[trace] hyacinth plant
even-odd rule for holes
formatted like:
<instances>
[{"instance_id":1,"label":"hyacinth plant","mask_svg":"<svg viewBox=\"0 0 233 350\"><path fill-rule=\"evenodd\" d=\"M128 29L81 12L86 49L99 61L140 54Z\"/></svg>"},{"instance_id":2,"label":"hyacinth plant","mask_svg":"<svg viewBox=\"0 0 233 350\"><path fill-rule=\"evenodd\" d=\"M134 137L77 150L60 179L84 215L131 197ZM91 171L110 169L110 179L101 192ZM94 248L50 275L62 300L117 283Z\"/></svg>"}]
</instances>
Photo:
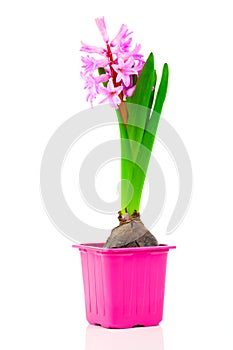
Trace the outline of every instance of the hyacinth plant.
<instances>
[{"instance_id":1,"label":"hyacinth plant","mask_svg":"<svg viewBox=\"0 0 233 350\"><path fill-rule=\"evenodd\" d=\"M85 83L85 88L88 92L87 99L92 106L94 101L98 96L100 99L100 103L108 102L116 111L120 129L121 147L121 212L125 214L125 208L127 207L128 213L139 212L142 192L147 170L163 105L166 96L168 81L168 66L165 62L163 69L158 89L156 86L157 80L157 75L154 66L154 56L152 52L145 61L140 51L142 46L139 43L132 47L132 32L129 31L126 25L121 25L120 29L116 36L111 40L109 39L104 18L97 18L96 23L99 30L105 43L104 47L90 46L82 42L81 51L87 54L81 58L82 66L81 76Z\"/></svg>"}]
</instances>

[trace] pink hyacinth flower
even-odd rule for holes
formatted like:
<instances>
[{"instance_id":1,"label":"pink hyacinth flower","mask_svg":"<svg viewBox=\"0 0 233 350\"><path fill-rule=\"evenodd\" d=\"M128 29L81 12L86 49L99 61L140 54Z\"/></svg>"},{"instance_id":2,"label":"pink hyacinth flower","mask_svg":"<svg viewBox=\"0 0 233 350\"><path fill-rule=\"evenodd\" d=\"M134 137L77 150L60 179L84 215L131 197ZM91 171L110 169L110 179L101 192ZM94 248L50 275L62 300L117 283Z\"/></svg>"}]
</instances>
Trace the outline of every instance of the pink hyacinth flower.
<instances>
[{"instance_id":1,"label":"pink hyacinth flower","mask_svg":"<svg viewBox=\"0 0 233 350\"><path fill-rule=\"evenodd\" d=\"M104 87L100 87L99 91L100 90L102 94L106 95L106 97L99 103L103 103L107 101L108 101L112 107L116 108L120 105L121 101L119 94L122 92L123 88L122 86L116 87L113 84L113 83L112 79L110 79L106 88Z\"/></svg>"},{"instance_id":2,"label":"pink hyacinth flower","mask_svg":"<svg viewBox=\"0 0 233 350\"><path fill-rule=\"evenodd\" d=\"M104 17L100 18L96 18L95 20L98 27L103 38L106 43L109 41L109 37L107 31Z\"/></svg>"},{"instance_id":3,"label":"pink hyacinth flower","mask_svg":"<svg viewBox=\"0 0 233 350\"><path fill-rule=\"evenodd\" d=\"M91 73L95 71L96 67L96 60L92 57L89 56L85 57L81 57L81 61L83 62L83 66L82 67L84 71L84 74L86 74L90 72L91 72Z\"/></svg>"},{"instance_id":4,"label":"pink hyacinth flower","mask_svg":"<svg viewBox=\"0 0 233 350\"><path fill-rule=\"evenodd\" d=\"M136 86L136 85L133 86L126 89L125 87L124 92L126 97L131 97L133 94L135 90Z\"/></svg>"},{"instance_id":5,"label":"pink hyacinth flower","mask_svg":"<svg viewBox=\"0 0 233 350\"><path fill-rule=\"evenodd\" d=\"M89 53L97 53L102 55L103 53L104 55L105 49L100 47L95 46L91 46L86 44L83 42L81 42L82 46L80 50L81 51L83 51Z\"/></svg>"},{"instance_id":6,"label":"pink hyacinth flower","mask_svg":"<svg viewBox=\"0 0 233 350\"><path fill-rule=\"evenodd\" d=\"M114 39L112 40L110 45L113 46L115 46L119 44L122 39L126 38L126 36L128 36L127 32L128 30L127 26L123 24L120 29L118 33Z\"/></svg>"},{"instance_id":7,"label":"pink hyacinth flower","mask_svg":"<svg viewBox=\"0 0 233 350\"><path fill-rule=\"evenodd\" d=\"M82 78L85 82L84 90L85 89L89 90L88 91L88 94L86 100L89 101L90 101L92 107L93 101L94 98L95 100L97 93L97 91L98 87L94 77L90 75L86 75L81 72L80 74Z\"/></svg>"},{"instance_id":8,"label":"pink hyacinth flower","mask_svg":"<svg viewBox=\"0 0 233 350\"><path fill-rule=\"evenodd\" d=\"M135 89L133 75L139 76L144 64L143 56L140 52L141 46L137 44L133 49L131 45L132 43L131 31L129 31L126 25L122 24L115 38L111 41L109 38L104 17L100 18L96 18L95 21L98 28L105 43L105 47L90 46L82 42L81 50L87 53L87 57L82 57L82 77L85 81L85 87L88 91L87 99L91 102L99 95L104 95L102 102L108 101L113 107L122 109L123 103L127 97L132 96ZM125 118L124 124L127 125L127 118ZM102 56L100 57L95 57L95 54Z\"/></svg>"},{"instance_id":9,"label":"pink hyacinth flower","mask_svg":"<svg viewBox=\"0 0 233 350\"><path fill-rule=\"evenodd\" d=\"M130 84L131 80L130 81L130 76L134 74L137 74L137 70L131 67L135 66L134 65L134 60L131 56L126 62L122 61L124 60L120 58L118 60L118 64L113 64L112 67L116 72L117 73L116 82L118 82L122 81L127 88Z\"/></svg>"},{"instance_id":10,"label":"pink hyacinth flower","mask_svg":"<svg viewBox=\"0 0 233 350\"><path fill-rule=\"evenodd\" d=\"M139 52L141 49L141 45L139 44L138 43L132 51L130 51L124 50L119 53L118 56L125 60L126 60L130 57L132 57L136 60L143 61L143 63L145 63L142 59L143 55L141 54L139 54Z\"/></svg>"},{"instance_id":11,"label":"pink hyacinth flower","mask_svg":"<svg viewBox=\"0 0 233 350\"><path fill-rule=\"evenodd\" d=\"M95 78L95 82L98 84L106 82L110 79L111 76L108 74L104 74L100 75L96 77ZM98 92L98 89L97 90Z\"/></svg>"},{"instance_id":12,"label":"pink hyacinth flower","mask_svg":"<svg viewBox=\"0 0 233 350\"><path fill-rule=\"evenodd\" d=\"M108 65L109 61L107 58L105 58L98 60L92 57L88 56L84 57L82 57L81 60L84 63L82 67L84 71L84 74L91 73L92 73L97 69L100 67L106 67L104 66Z\"/></svg>"}]
</instances>

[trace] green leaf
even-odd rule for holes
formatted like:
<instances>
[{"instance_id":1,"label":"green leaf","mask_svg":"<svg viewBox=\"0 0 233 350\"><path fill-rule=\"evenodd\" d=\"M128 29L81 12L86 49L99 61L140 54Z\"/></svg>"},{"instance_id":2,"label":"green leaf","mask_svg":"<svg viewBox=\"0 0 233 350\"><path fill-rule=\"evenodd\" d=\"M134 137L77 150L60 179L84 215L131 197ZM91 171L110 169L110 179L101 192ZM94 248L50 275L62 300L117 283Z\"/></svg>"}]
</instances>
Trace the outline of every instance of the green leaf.
<instances>
[{"instance_id":1,"label":"green leaf","mask_svg":"<svg viewBox=\"0 0 233 350\"><path fill-rule=\"evenodd\" d=\"M155 103L154 109L157 113L161 114L163 105L166 97L167 89L168 85L169 71L168 65L166 62L163 67L162 75L159 87L156 98Z\"/></svg>"},{"instance_id":2,"label":"green leaf","mask_svg":"<svg viewBox=\"0 0 233 350\"><path fill-rule=\"evenodd\" d=\"M151 110L154 100L155 90L157 79L157 74L155 69L153 73L154 75L154 83L152 91L150 98L149 106L148 106Z\"/></svg>"},{"instance_id":3,"label":"green leaf","mask_svg":"<svg viewBox=\"0 0 233 350\"><path fill-rule=\"evenodd\" d=\"M165 63L163 67L163 69L161 78L157 94L155 100L154 107L150 118L147 124L143 138L142 142L144 146L148 148L151 152L152 150L156 133L162 110L163 105L166 97L167 89L168 85L169 71L167 63Z\"/></svg>"},{"instance_id":4,"label":"green leaf","mask_svg":"<svg viewBox=\"0 0 233 350\"><path fill-rule=\"evenodd\" d=\"M143 137L141 146L139 149L133 172L132 179L136 187L136 191L134 196L131 201L129 208L134 207L139 211L140 202L144 184L147 171L154 142L156 133L162 110L163 105L165 100L167 91L169 74L168 66L166 63L163 68L162 74L157 94L155 100L153 110L150 118L147 124Z\"/></svg>"},{"instance_id":5,"label":"green leaf","mask_svg":"<svg viewBox=\"0 0 233 350\"><path fill-rule=\"evenodd\" d=\"M119 110L117 110L121 140L121 179L123 180L121 184L121 209L124 210L126 202L130 213L135 209L139 211L142 192L148 167L155 136L167 90L168 82L168 64L164 65L160 82L157 94L152 90L152 86L155 86L157 79L156 72L154 69L153 55L151 53L138 79L134 95L127 99L127 107L129 114L128 126L125 129ZM134 188L133 194L130 183Z\"/></svg>"},{"instance_id":6,"label":"green leaf","mask_svg":"<svg viewBox=\"0 0 233 350\"><path fill-rule=\"evenodd\" d=\"M147 121L147 114L143 108L140 108L141 105L148 108L151 104L151 97L154 93L153 88L155 85L156 78L154 68L154 57L152 52L148 58L143 68L137 81L136 87L133 96L127 98L128 118L128 123L127 127L129 138L130 139L141 143L143 137L144 131ZM137 150L135 150L135 157L137 154Z\"/></svg>"},{"instance_id":7,"label":"green leaf","mask_svg":"<svg viewBox=\"0 0 233 350\"><path fill-rule=\"evenodd\" d=\"M132 96L127 98L127 102L137 104L148 107L148 105L150 98L152 90L152 88L154 85L154 58L153 53L150 53L147 60L144 65L139 77L137 81L136 87L133 95Z\"/></svg>"},{"instance_id":8,"label":"green leaf","mask_svg":"<svg viewBox=\"0 0 233 350\"><path fill-rule=\"evenodd\" d=\"M147 120L145 128L146 130L146 127L151 115L151 110L153 106L155 93L155 89L157 80L157 74L155 69L154 72L154 89L153 89L151 94L149 103L148 108L147 116Z\"/></svg>"}]
</instances>

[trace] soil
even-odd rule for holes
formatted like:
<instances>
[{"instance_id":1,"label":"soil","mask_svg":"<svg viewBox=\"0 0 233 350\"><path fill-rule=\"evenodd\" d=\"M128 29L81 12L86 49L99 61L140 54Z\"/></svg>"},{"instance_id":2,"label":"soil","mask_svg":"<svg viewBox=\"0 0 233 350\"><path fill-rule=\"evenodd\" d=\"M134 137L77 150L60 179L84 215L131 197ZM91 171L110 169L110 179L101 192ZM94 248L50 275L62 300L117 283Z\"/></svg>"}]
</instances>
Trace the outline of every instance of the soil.
<instances>
[{"instance_id":1,"label":"soil","mask_svg":"<svg viewBox=\"0 0 233 350\"><path fill-rule=\"evenodd\" d=\"M122 248L137 247L154 246L158 246L158 241L144 225L140 219L131 219L127 221L114 228L111 233L104 246L104 248Z\"/></svg>"}]
</instances>

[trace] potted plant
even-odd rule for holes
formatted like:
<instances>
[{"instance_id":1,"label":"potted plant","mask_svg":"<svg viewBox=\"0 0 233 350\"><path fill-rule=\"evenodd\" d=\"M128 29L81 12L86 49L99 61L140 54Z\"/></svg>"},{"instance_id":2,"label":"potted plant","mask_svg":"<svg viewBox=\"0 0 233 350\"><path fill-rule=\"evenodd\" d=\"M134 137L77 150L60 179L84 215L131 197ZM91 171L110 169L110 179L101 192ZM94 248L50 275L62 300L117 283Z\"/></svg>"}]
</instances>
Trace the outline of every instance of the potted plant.
<instances>
[{"instance_id":1,"label":"potted plant","mask_svg":"<svg viewBox=\"0 0 233 350\"><path fill-rule=\"evenodd\" d=\"M86 52L86 56L82 58L83 65L81 75L85 82L85 87L88 91L87 100L92 104L94 99L103 95L101 102L108 102L115 108L119 124L121 144L121 207L118 213L119 225L113 229L107 241L101 244L93 243L74 245L81 253L87 320L92 324L98 324L107 328L127 328L139 325L144 326L158 325L162 321L167 256L169 249L176 247L160 244L157 240L141 221L140 214L140 202L144 183L158 125L166 95L168 83L168 65L164 64L158 89L156 89L157 77L152 52L145 61L140 51L140 44L131 49L132 36L126 25L122 25L115 38L110 41L108 35L104 18L98 18L96 23L105 42L105 48L82 44L81 51Z\"/></svg>"}]
</instances>

